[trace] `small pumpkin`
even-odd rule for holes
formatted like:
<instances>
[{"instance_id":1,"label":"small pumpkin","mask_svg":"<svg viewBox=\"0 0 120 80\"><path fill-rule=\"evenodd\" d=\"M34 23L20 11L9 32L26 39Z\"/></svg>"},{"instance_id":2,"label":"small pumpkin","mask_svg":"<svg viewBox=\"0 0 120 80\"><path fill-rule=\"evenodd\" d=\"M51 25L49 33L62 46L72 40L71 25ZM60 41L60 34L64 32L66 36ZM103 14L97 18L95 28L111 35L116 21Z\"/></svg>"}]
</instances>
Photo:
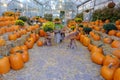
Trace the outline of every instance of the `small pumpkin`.
<instances>
[{"instance_id":1,"label":"small pumpkin","mask_svg":"<svg viewBox=\"0 0 120 80\"><path fill-rule=\"evenodd\" d=\"M8 36L9 40L14 40L14 42L17 38L17 35L15 34L9 34Z\"/></svg>"},{"instance_id":2,"label":"small pumpkin","mask_svg":"<svg viewBox=\"0 0 120 80\"><path fill-rule=\"evenodd\" d=\"M115 70L113 78L113 80L120 80L120 68L116 69L118 70Z\"/></svg>"},{"instance_id":3,"label":"small pumpkin","mask_svg":"<svg viewBox=\"0 0 120 80\"><path fill-rule=\"evenodd\" d=\"M44 30L40 30L39 33L40 36L42 37L46 36L46 32Z\"/></svg>"},{"instance_id":4,"label":"small pumpkin","mask_svg":"<svg viewBox=\"0 0 120 80\"><path fill-rule=\"evenodd\" d=\"M96 33L93 37L93 38L95 41L99 41L101 39L99 35L97 34Z\"/></svg>"},{"instance_id":5,"label":"small pumpkin","mask_svg":"<svg viewBox=\"0 0 120 80\"><path fill-rule=\"evenodd\" d=\"M8 57L4 57L0 56L0 74L4 74L10 71L10 67L9 58Z\"/></svg>"},{"instance_id":6,"label":"small pumpkin","mask_svg":"<svg viewBox=\"0 0 120 80\"><path fill-rule=\"evenodd\" d=\"M90 39L88 37L84 37L83 44L83 45L87 47L90 43Z\"/></svg>"},{"instance_id":7,"label":"small pumpkin","mask_svg":"<svg viewBox=\"0 0 120 80\"><path fill-rule=\"evenodd\" d=\"M34 42L32 41L26 41L24 44L26 45L28 49L29 49L33 48Z\"/></svg>"},{"instance_id":8,"label":"small pumpkin","mask_svg":"<svg viewBox=\"0 0 120 80\"><path fill-rule=\"evenodd\" d=\"M19 46L15 46L17 47L14 47L10 49L10 53L13 54L17 51L21 50L21 47Z\"/></svg>"},{"instance_id":9,"label":"small pumpkin","mask_svg":"<svg viewBox=\"0 0 120 80\"><path fill-rule=\"evenodd\" d=\"M28 50L28 49L26 45L22 45L21 47L20 45L21 50Z\"/></svg>"},{"instance_id":10,"label":"small pumpkin","mask_svg":"<svg viewBox=\"0 0 120 80\"><path fill-rule=\"evenodd\" d=\"M6 45L6 41L1 37L0 38L0 46L5 46Z\"/></svg>"},{"instance_id":11,"label":"small pumpkin","mask_svg":"<svg viewBox=\"0 0 120 80\"><path fill-rule=\"evenodd\" d=\"M117 49L113 51L112 54L120 59L120 49Z\"/></svg>"},{"instance_id":12,"label":"small pumpkin","mask_svg":"<svg viewBox=\"0 0 120 80\"><path fill-rule=\"evenodd\" d=\"M91 51L94 46L94 45L90 43L88 46L88 50Z\"/></svg>"},{"instance_id":13,"label":"small pumpkin","mask_svg":"<svg viewBox=\"0 0 120 80\"><path fill-rule=\"evenodd\" d=\"M112 48L120 48L120 41L116 40L114 40L111 45Z\"/></svg>"},{"instance_id":14,"label":"small pumpkin","mask_svg":"<svg viewBox=\"0 0 120 80\"><path fill-rule=\"evenodd\" d=\"M107 37L103 39L103 42L107 44L111 44L112 40L113 39Z\"/></svg>"},{"instance_id":15,"label":"small pumpkin","mask_svg":"<svg viewBox=\"0 0 120 80\"><path fill-rule=\"evenodd\" d=\"M15 54L11 54L9 58L10 58L10 62L11 66L12 69L17 70L22 69L24 66L23 57L22 59L22 54L16 52Z\"/></svg>"},{"instance_id":16,"label":"small pumpkin","mask_svg":"<svg viewBox=\"0 0 120 80\"><path fill-rule=\"evenodd\" d=\"M43 46L43 42L39 40L37 43L38 46Z\"/></svg>"},{"instance_id":17,"label":"small pumpkin","mask_svg":"<svg viewBox=\"0 0 120 80\"><path fill-rule=\"evenodd\" d=\"M116 35L116 30L110 30L108 33L108 35L112 36Z\"/></svg>"},{"instance_id":18,"label":"small pumpkin","mask_svg":"<svg viewBox=\"0 0 120 80\"><path fill-rule=\"evenodd\" d=\"M92 51L91 49L91 54L95 52L103 53L103 50L100 46L96 47L98 46L93 46Z\"/></svg>"},{"instance_id":19,"label":"small pumpkin","mask_svg":"<svg viewBox=\"0 0 120 80\"><path fill-rule=\"evenodd\" d=\"M36 36L36 34L35 33L31 33L30 36L31 37L33 38L35 42L37 41Z\"/></svg>"},{"instance_id":20,"label":"small pumpkin","mask_svg":"<svg viewBox=\"0 0 120 80\"><path fill-rule=\"evenodd\" d=\"M120 38L120 32L118 32L117 31L116 36Z\"/></svg>"}]
</instances>

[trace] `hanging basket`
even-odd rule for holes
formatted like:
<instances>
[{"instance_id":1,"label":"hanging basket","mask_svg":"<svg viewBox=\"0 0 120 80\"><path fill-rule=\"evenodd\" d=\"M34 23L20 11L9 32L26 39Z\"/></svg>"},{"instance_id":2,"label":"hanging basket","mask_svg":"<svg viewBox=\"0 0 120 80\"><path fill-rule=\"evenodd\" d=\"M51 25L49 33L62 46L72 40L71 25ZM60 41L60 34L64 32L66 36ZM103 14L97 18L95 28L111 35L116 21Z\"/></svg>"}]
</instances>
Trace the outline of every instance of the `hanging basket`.
<instances>
[{"instance_id":1,"label":"hanging basket","mask_svg":"<svg viewBox=\"0 0 120 80\"><path fill-rule=\"evenodd\" d=\"M91 10L88 9L84 11L86 12L87 13Z\"/></svg>"},{"instance_id":2,"label":"hanging basket","mask_svg":"<svg viewBox=\"0 0 120 80\"><path fill-rule=\"evenodd\" d=\"M116 4L112 1L113 2L109 2L108 4L108 8L114 8Z\"/></svg>"}]
</instances>

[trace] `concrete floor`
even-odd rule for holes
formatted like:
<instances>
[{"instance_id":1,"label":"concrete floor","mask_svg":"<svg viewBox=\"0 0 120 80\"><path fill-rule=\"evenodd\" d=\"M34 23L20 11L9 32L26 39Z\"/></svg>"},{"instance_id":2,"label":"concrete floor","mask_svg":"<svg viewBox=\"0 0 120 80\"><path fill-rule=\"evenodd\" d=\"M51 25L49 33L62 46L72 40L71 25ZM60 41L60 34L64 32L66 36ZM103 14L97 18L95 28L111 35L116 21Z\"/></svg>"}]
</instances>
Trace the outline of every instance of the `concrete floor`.
<instances>
[{"instance_id":1,"label":"concrete floor","mask_svg":"<svg viewBox=\"0 0 120 80\"><path fill-rule=\"evenodd\" d=\"M30 57L30 61L26 63L25 64L23 69L16 71L12 70L8 73L3 75L0 75L0 80L104 80L100 75L100 67L102 67L98 65L93 63L92 62L90 58L90 54L86 47L82 46L78 41L77 44L77 48L75 49L71 49L67 48L68 42L69 41L66 41L60 44L49 47L50 46L37 47L36 44L35 44L33 49L29 50Z\"/></svg>"}]
</instances>

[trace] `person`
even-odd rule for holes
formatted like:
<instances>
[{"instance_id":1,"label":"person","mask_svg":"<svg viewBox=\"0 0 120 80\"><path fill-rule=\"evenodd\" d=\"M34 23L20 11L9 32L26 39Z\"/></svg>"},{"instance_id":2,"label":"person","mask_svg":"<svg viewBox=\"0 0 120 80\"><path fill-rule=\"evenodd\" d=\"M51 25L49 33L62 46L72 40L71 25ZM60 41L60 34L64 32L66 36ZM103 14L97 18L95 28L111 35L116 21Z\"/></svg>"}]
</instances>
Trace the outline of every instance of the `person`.
<instances>
[{"instance_id":1,"label":"person","mask_svg":"<svg viewBox=\"0 0 120 80\"><path fill-rule=\"evenodd\" d=\"M45 37L44 45L51 46L52 46L52 44L50 32L47 32L47 35Z\"/></svg>"},{"instance_id":2,"label":"person","mask_svg":"<svg viewBox=\"0 0 120 80\"><path fill-rule=\"evenodd\" d=\"M77 47L75 40L75 37L74 37L70 39L70 44L67 46L72 49L78 48Z\"/></svg>"}]
</instances>

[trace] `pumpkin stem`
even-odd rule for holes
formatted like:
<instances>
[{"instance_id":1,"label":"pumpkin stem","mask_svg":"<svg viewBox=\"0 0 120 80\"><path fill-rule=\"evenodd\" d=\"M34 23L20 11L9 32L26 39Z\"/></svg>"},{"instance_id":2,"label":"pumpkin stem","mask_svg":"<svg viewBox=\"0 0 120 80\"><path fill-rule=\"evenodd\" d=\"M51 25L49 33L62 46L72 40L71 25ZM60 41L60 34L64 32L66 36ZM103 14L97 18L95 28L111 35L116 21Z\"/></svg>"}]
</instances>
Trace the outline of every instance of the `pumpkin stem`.
<instances>
[{"instance_id":1,"label":"pumpkin stem","mask_svg":"<svg viewBox=\"0 0 120 80\"><path fill-rule=\"evenodd\" d=\"M108 66L108 68L112 68L113 67L113 63L110 63Z\"/></svg>"},{"instance_id":2,"label":"pumpkin stem","mask_svg":"<svg viewBox=\"0 0 120 80\"><path fill-rule=\"evenodd\" d=\"M23 53L23 51L22 50L18 50L17 52L16 50L16 54L18 51L19 53Z\"/></svg>"}]
</instances>

